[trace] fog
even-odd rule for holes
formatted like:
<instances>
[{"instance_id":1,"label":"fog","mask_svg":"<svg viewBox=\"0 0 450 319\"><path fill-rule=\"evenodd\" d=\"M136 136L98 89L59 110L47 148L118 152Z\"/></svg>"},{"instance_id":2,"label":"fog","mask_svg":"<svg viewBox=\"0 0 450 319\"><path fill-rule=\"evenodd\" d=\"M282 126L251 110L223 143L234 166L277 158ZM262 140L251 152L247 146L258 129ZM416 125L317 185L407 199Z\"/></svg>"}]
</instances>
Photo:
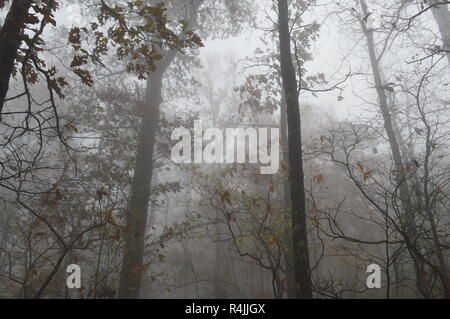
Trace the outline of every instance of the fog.
<instances>
[{"instance_id":1,"label":"fog","mask_svg":"<svg viewBox=\"0 0 450 319\"><path fill-rule=\"evenodd\" d=\"M357 299L448 299L450 292L449 261L450 229L450 5L449 1L388 0L262 0L149 0L137 1L101 0L9 0L0 2L0 244L0 299L9 299Z\"/></svg>"}]
</instances>

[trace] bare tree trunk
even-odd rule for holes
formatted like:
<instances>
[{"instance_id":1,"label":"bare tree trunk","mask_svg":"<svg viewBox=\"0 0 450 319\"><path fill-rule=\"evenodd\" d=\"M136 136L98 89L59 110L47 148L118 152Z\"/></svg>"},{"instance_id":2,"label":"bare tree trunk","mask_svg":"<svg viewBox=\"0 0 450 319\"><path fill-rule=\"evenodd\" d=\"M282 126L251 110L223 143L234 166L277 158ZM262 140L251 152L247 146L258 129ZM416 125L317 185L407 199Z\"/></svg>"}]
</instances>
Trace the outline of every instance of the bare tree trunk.
<instances>
[{"instance_id":1,"label":"bare tree trunk","mask_svg":"<svg viewBox=\"0 0 450 319\"><path fill-rule=\"evenodd\" d=\"M290 187L289 180L286 180L283 186L283 197L285 216L285 222L286 226L284 239L286 244L287 250L285 253L285 266L287 289L287 299L296 299L295 290L295 275L293 269L294 260L293 253L291 216L290 211L290 204L291 200L290 195ZM280 123L281 135L282 153L282 157L286 167L289 167L289 154L287 130L287 108L285 95L283 90L280 111L280 116L281 120Z\"/></svg>"},{"instance_id":2,"label":"bare tree trunk","mask_svg":"<svg viewBox=\"0 0 450 319\"><path fill-rule=\"evenodd\" d=\"M13 69L18 50L22 42L22 34L26 24L26 17L32 3L32 0L14 0L11 5L11 7L6 17L5 22L0 31L0 122L1 120L1 114L9 87L9 82Z\"/></svg>"},{"instance_id":3,"label":"bare tree trunk","mask_svg":"<svg viewBox=\"0 0 450 319\"><path fill-rule=\"evenodd\" d=\"M424 167L423 187L424 201L424 208L429 222L433 240L433 248L434 248L438 263L438 272L443 288L443 297L446 299L450 298L448 289L449 285L448 267L443 254L444 246L441 245L439 238L438 231L435 219L435 214L432 208L432 197L430 187L431 183L430 178L431 173L430 170L430 160L432 152L432 142L431 138L432 134L432 128L428 122L424 112L420 110L422 120L426 127L426 145Z\"/></svg>"},{"instance_id":4,"label":"bare tree trunk","mask_svg":"<svg viewBox=\"0 0 450 319\"><path fill-rule=\"evenodd\" d=\"M423 187L423 192L419 182L420 179L417 173L417 171L413 173L413 186L412 188L417 197L417 201L416 205L419 212L425 211L427 220L429 221L433 242L433 248L430 254L435 254L437 258L439 270L439 277L440 277L443 289L443 297L448 300L449 296L449 292L448 288L449 284L448 267L443 253L444 247L441 245L438 234L438 227L435 221L435 214L430 204L431 199L430 198L429 189L430 179L429 160L431 156L432 146L433 143L431 139L431 128L426 118L425 114L421 112L422 121L426 127L426 144L424 170ZM395 114L394 115L394 126L397 135L402 146L402 152L405 154L404 157L411 161L415 160L415 154L414 145L412 141L409 142L410 146L409 149L406 147L407 143L402 141ZM409 132L409 136L412 136L412 131L413 129L409 120L408 120L407 125ZM410 106L409 100L407 95L408 107ZM407 110L407 115L409 118L409 110Z\"/></svg>"},{"instance_id":5,"label":"bare tree trunk","mask_svg":"<svg viewBox=\"0 0 450 319\"><path fill-rule=\"evenodd\" d=\"M293 245L295 283L296 298L308 299L312 298L312 286L306 223L306 212L304 182L301 141L301 123L297 89L298 89L296 73L292 59L289 26L289 12L287 0L278 0L278 16L280 48L280 53L281 75L286 98L288 122L289 160L289 168L292 220Z\"/></svg>"},{"instance_id":6,"label":"bare tree trunk","mask_svg":"<svg viewBox=\"0 0 450 319\"><path fill-rule=\"evenodd\" d=\"M433 0L431 4L436 4L436 5L432 7L432 12L436 22L438 25L442 40L443 44L442 48L446 53L447 59L450 66L450 12L448 4L441 4L437 5L441 1L437 0Z\"/></svg>"},{"instance_id":7,"label":"bare tree trunk","mask_svg":"<svg viewBox=\"0 0 450 319\"><path fill-rule=\"evenodd\" d=\"M118 298L123 299L135 299L139 298L140 285L143 270L144 243L150 193L150 189L153 171L153 159L156 131L159 120L159 109L162 98L162 82L165 68L157 68L156 72L148 74L144 114L141 123L139 137L134 176L132 186L129 206L126 217L127 223L125 237L122 270L121 270L118 294Z\"/></svg>"},{"instance_id":8,"label":"bare tree trunk","mask_svg":"<svg viewBox=\"0 0 450 319\"><path fill-rule=\"evenodd\" d=\"M424 297L429 298L430 294L426 280L426 273L424 267L424 262L418 252L418 248L416 245L417 234L415 222L415 213L411 203L411 198L409 188L407 184L405 167L403 162L399 145L393 125L392 117L389 109L387 97L380 72L379 63L375 49L375 43L373 34L373 30L367 28L366 24L361 20L362 29L367 39L367 43L374 80L378 97L380 110L383 118L385 130L388 138L396 172L396 181L398 184L399 193L405 216L404 231L406 236L404 236L410 254L415 266L417 286L419 291ZM365 0L359 0L364 16L368 16L368 9Z\"/></svg>"},{"instance_id":9,"label":"bare tree trunk","mask_svg":"<svg viewBox=\"0 0 450 319\"><path fill-rule=\"evenodd\" d=\"M127 213L127 230L125 234L125 239L122 268L120 276L118 298L123 299L135 299L139 297L142 273L145 271L143 263L145 234L149 203L150 189L153 171L153 157L155 141L155 137L160 113L159 109L162 101L162 83L165 72L171 64L176 56L177 51L173 49L166 52L162 52L163 59L156 64L156 70L148 74L144 113L140 128L138 149L136 157L136 162L131 192L129 207ZM197 28L197 16L201 1L197 0L190 2L186 20L191 30Z\"/></svg>"}]
</instances>

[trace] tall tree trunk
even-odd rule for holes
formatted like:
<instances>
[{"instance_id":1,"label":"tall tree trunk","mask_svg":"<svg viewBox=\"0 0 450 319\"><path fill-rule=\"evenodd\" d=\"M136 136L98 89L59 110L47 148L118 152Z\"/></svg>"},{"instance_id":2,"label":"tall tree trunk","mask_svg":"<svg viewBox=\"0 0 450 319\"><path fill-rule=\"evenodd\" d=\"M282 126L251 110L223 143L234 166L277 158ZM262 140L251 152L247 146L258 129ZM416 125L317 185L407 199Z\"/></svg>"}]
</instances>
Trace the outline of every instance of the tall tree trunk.
<instances>
[{"instance_id":1,"label":"tall tree trunk","mask_svg":"<svg viewBox=\"0 0 450 319\"><path fill-rule=\"evenodd\" d=\"M144 271L143 264L145 231L148 211L151 183L153 171L153 158L156 132L159 119L159 109L162 99L162 82L165 68L157 68L155 72L148 74L144 114L141 122L140 129L134 176L131 191L130 201L126 217L126 225L123 259L118 292L118 298L123 299L135 299L139 298L141 278Z\"/></svg>"},{"instance_id":2,"label":"tall tree trunk","mask_svg":"<svg viewBox=\"0 0 450 319\"><path fill-rule=\"evenodd\" d=\"M139 298L140 287L142 274L145 270L143 266L145 231L148 211L151 183L153 171L153 157L155 142L156 132L159 121L160 107L162 100L162 83L165 72L171 64L176 56L177 50L173 49L162 53L163 59L155 64L156 70L148 74L144 113L140 128L138 140L138 147L134 174L129 205L126 216L127 222L127 230L125 234L125 238L122 267L120 277L118 294L118 298L123 299L134 299ZM190 29L193 30L197 27L197 20L198 10L201 4L201 0L194 0L190 2L186 20Z\"/></svg>"},{"instance_id":3,"label":"tall tree trunk","mask_svg":"<svg viewBox=\"0 0 450 319\"><path fill-rule=\"evenodd\" d=\"M26 25L26 17L33 1L29 0L14 0L6 17L5 22L0 31L0 122L1 120L1 114L9 87L9 82L13 69L18 50L22 42L22 37L23 31Z\"/></svg>"},{"instance_id":4,"label":"tall tree trunk","mask_svg":"<svg viewBox=\"0 0 450 319\"><path fill-rule=\"evenodd\" d=\"M435 212L432 207L433 195L430 194L433 192L431 185L432 185L431 176L431 171L432 164L429 162L432 155L432 148L433 140L432 142L433 129L427 120L425 113L421 110L421 117L426 129L426 144L424 165L423 187L424 201L423 206L430 225L433 242L433 249L438 261L438 272L443 288L443 297L446 299L450 298L448 289L449 285L448 266L443 255L444 247L440 242L437 225L435 219Z\"/></svg>"},{"instance_id":5,"label":"tall tree trunk","mask_svg":"<svg viewBox=\"0 0 450 319\"><path fill-rule=\"evenodd\" d=\"M443 44L442 50L446 51L447 59L450 66L450 12L448 4L441 4L433 6L432 11L435 20L438 25L442 40ZM431 4L436 4L443 1L437 0L433 0Z\"/></svg>"},{"instance_id":6,"label":"tall tree trunk","mask_svg":"<svg viewBox=\"0 0 450 319\"><path fill-rule=\"evenodd\" d=\"M295 275L293 269L294 259L293 255L292 234L292 226L291 222L292 218L290 212L290 204L291 200L290 195L290 184L288 179L283 185L283 194L285 226L285 241L287 249L284 262L286 275L287 291L287 299L296 299L295 288ZM280 124L281 134L282 154L282 158L286 166L289 167L289 154L287 130L287 110L285 94L283 89L280 110Z\"/></svg>"},{"instance_id":7,"label":"tall tree trunk","mask_svg":"<svg viewBox=\"0 0 450 319\"><path fill-rule=\"evenodd\" d=\"M385 130L388 138L396 172L396 181L398 185L400 200L402 204L405 218L404 227L405 240L410 254L415 266L417 287L419 291L424 297L429 298L430 294L429 287L426 280L426 274L423 259L416 244L417 236L414 207L413 209L411 199L409 188L406 179L406 172L398 142L393 125L392 117L390 112L387 98L380 71L378 58L375 49L375 43L373 34L373 30L367 28L365 22L361 20L362 29L367 39L367 43L374 80L379 102L379 106L382 114ZM359 0L364 16L367 16L368 10L365 0Z\"/></svg>"},{"instance_id":8,"label":"tall tree trunk","mask_svg":"<svg viewBox=\"0 0 450 319\"><path fill-rule=\"evenodd\" d=\"M412 174L412 184L411 188L416 196L416 210L419 212L425 212L427 220L429 221L432 238L433 242L432 249L429 249L428 255L436 255L438 263L437 267L443 290L442 296L446 299L450 298L448 289L449 283L448 268L443 251L444 250L443 245L441 245L438 233L438 227L435 220L435 213L430 204L431 200L429 192L430 176L429 162L432 151L431 128L426 118L425 114L421 111L421 118L426 127L426 142L423 184L422 188L419 182L421 180L416 170ZM415 154L414 144L412 140L409 141L410 147L405 146L408 144L402 138L397 119L397 115L396 111L393 115L393 122L395 131L401 146L401 150L404 158L410 162L414 161L416 157ZM408 118L407 126L410 138L412 137L413 128ZM408 108L410 107L409 96L406 96ZM409 108L405 111L407 116L409 119ZM392 105L396 102L393 98Z\"/></svg>"},{"instance_id":9,"label":"tall tree trunk","mask_svg":"<svg viewBox=\"0 0 450 319\"><path fill-rule=\"evenodd\" d=\"M298 89L296 73L292 59L289 26L289 12L287 0L278 0L278 26L279 30L281 75L286 98L288 122L289 160L289 168L292 222L295 287L296 297L306 299L312 298L312 286L306 223L306 212L304 182L301 141L301 123L297 89Z\"/></svg>"}]
</instances>

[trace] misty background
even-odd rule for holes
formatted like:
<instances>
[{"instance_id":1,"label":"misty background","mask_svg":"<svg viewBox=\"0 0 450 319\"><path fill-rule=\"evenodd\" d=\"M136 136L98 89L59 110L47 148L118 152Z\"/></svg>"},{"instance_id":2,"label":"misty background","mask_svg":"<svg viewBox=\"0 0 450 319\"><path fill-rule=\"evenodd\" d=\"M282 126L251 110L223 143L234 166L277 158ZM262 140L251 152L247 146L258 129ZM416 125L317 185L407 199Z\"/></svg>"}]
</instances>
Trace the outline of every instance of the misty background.
<instances>
[{"instance_id":1,"label":"misty background","mask_svg":"<svg viewBox=\"0 0 450 319\"><path fill-rule=\"evenodd\" d=\"M113 298L331 298L437 298L449 298L450 125L450 15L449 0L345 0L341 1L303 0L202 0L82 0L60 1L0 0L0 298L108 299ZM260 164L176 164L171 160L172 132L180 126L193 130L195 120L202 119L204 128L280 128L280 168L275 175L260 175ZM366 267L375 263L381 267L381 289L368 289ZM73 263L81 267L81 289L68 289L66 268Z\"/></svg>"}]
</instances>

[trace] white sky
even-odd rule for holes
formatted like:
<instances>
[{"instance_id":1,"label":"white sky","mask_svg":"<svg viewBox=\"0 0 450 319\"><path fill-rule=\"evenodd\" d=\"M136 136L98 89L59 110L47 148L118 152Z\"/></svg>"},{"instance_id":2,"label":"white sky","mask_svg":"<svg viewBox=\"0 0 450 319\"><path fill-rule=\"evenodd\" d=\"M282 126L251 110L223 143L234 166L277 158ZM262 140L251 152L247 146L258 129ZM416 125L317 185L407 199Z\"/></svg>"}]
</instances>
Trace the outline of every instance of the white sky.
<instances>
[{"instance_id":1,"label":"white sky","mask_svg":"<svg viewBox=\"0 0 450 319\"><path fill-rule=\"evenodd\" d=\"M342 79L349 70L346 64L341 65L342 51L340 47L339 38L335 37L336 31L324 26L321 30L319 39L313 45L313 51L314 61L308 62L306 66L310 75L317 73L325 73L326 79L330 81L330 85L335 81ZM254 31L248 31L238 36L224 40L205 41L205 47L200 50L202 58L210 54L222 54L226 52L232 52L236 59L241 59L252 56L256 48L262 46L259 37L262 33ZM319 93L317 98L308 93L301 97L301 103L319 105L333 113L340 119L346 118L349 114L358 110L355 106L359 105L360 100L355 98L352 92L352 83L349 81L342 86L346 89L343 94L344 98L343 102L337 102L338 91L330 93ZM338 75L338 69L341 69ZM319 15L318 20L321 20Z\"/></svg>"}]
</instances>

